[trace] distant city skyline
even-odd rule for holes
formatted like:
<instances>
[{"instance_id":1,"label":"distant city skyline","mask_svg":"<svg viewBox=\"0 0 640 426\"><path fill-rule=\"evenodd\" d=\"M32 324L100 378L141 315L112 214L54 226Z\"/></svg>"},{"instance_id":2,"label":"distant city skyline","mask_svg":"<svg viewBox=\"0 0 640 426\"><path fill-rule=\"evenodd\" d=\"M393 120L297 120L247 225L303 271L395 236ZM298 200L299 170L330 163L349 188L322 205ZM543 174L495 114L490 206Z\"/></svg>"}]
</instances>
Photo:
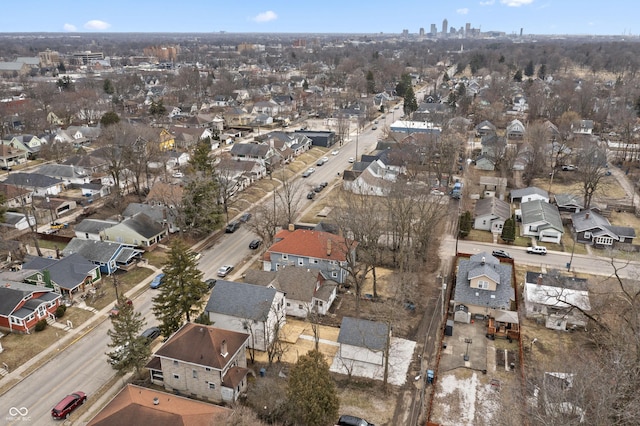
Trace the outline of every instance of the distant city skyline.
<instances>
[{"instance_id":1,"label":"distant city skyline","mask_svg":"<svg viewBox=\"0 0 640 426\"><path fill-rule=\"evenodd\" d=\"M401 34L405 29L410 34L419 34L421 27L427 35L431 33L432 23L441 32L443 21L447 20L448 29L462 30L468 25L483 32L494 31L507 34L574 35L640 35L640 25L636 17L640 9L638 0L618 0L589 2L574 0L488 0L428 1L408 0L400 3L377 0L357 1L292 2L283 0L230 2L191 0L172 2L165 0L112 0L108 3L67 0L63 3L40 0L4 3L0 20L0 32L44 32L67 33L117 32L202 33L216 32L243 33L336 33Z\"/></svg>"}]
</instances>

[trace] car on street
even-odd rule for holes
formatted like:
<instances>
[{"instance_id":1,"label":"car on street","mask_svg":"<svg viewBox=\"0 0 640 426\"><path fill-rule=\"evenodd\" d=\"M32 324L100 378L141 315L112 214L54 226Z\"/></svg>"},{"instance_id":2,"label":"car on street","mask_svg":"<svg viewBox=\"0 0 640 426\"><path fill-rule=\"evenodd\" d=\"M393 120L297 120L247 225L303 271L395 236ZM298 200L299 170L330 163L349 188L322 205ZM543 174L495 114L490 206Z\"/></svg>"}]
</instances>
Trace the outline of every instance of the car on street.
<instances>
[{"instance_id":1,"label":"car on street","mask_svg":"<svg viewBox=\"0 0 640 426\"><path fill-rule=\"evenodd\" d=\"M161 285L163 281L162 281L165 275L164 273L160 273L154 277L150 284L150 288L155 289L159 288Z\"/></svg>"},{"instance_id":2,"label":"car on street","mask_svg":"<svg viewBox=\"0 0 640 426\"><path fill-rule=\"evenodd\" d=\"M313 191L317 193L321 192L324 188L324 186L320 185L318 185L313 188Z\"/></svg>"},{"instance_id":3,"label":"car on street","mask_svg":"<svg viewBox=\"0 0 640 426\"><path fill-rule=\"evenodd\" d=\"M503 250L498 249L493 251L492 254L495 257L502 258L511 259L512 257L509 253Z\"/></svg>"},{"instance_id":4,"label":"car on street","mask_svg":"<svg viewBox=\"0 0 640 426\"><path fill-rule=\"evenodd\" d=\"M316 192L312 191L308 192L308 193L306 197L307 199L312 200L315 198Z\"/></svg>"},{"instance_id":5,"label":"car on street","mask_svg":"<svg viewBox=\"0 0 640 426\"><path fill-rule=\"evenodd\" d=\"M355 161L354 157L350 157L348 160L349 163L354 163Z\"/></svg>"},{"instance_id":6,"label":"car on street","mask_svg":"<svg viewBox=\"0 0 640 426\"><path fill-rule=\"evenodd\" d=\"M161 335L161 331L159 327L155 326L154 326L147 329L141 333L141 338L142 336L145 340L148 345L149 344Z\"/></svg>"},{"instance_id":7,"label":"car on street","mask_svg":"<svg viewBox=\"0 0 640 426\"><path fill-rule=\"evenodd\" d=\"M568 164L570 165L564 165L561 167L562 171L573 171L577 170L577 167L574 165Z\"/></svg>"},{"instance_id":8,"label":"car on street","mask_svg":"<svg viewBox=\"0 0 640 426\"><path fill-rule=\"evenodd\" d=\"M184 177L184 173L179 171L175 171L177 172L174 172L172 176L175 178L180 178Z\"/></svg>"},{"instance_id":9,"label":"car on street","mask_svg":"<svg viewBox=\"0 0 640 426\"><path fill-rule=\"evenodd\" d=\"M252 215L251 213L244 213L240 218L240 222L246 223L247 222L251 219Z\"/></svg>"},{"instance_id":10,"label":"car on street","mask_svg":"<svg viewBox=\"0 0 640 426\"><path fill-rule=\"evenodd\" d=\"M378 124L379 122L380 121L376 120L375 119L374 124Z\"/></svg>"},{"instance_id":11,"label":"car on street","mask_svg":"<svg viewBox=\"0 0 640 426\"><path fill-rule=\"evenodd\" d=\"M374 125L372 128L372 130L377 130L377 126Z\"/></svg>"},{"instance_id":12,"label":"car on street","mask_svg":"<svg viewBox=\"0 0 640 426\"><path fill-rule=\"evenodd\" d=\"M69 225L66 224L57 222L52 222L50 226L51 229L55 229L57 230L65 228Z\"/></svg>"},{"instance_id":13,"label":"car on street","mask_svg":"<svg viewBox=\"0 0 640 426\"><path fill-rule=\"evenodd\" d=\"M237 221L232 221L227 225L225 229L225 233L233 233L240 227L240 223Z\"/></svg>"},{"instance_id":14,"label":"car on street","mask_svg":"<svg viewBox=\"0 0 640 426\"><path fill-rule=\"evenodd\" d=\"M207 284L208 288L211 289L214 287L217 281L217 280L213 278L210 278L205 280L205 284Z\"/></svg>"},{"instance_id":15,"label":"car on street","mask_svg":"<svg viewBox=\"0 0 640 426\"><path fill-rule=\"evenodd\" d=\"M328 182L322 182L318 185L324 188L326 188L328 186Z\"/></svg>"},{"instance_id":16,"label":"car on street","mask_svg":"<svg viewBox=\"0 0 640 426\"><path fill-rule=\"evenodd\" d=\"M234 268L234 266L230 265L222 265L217 272L217 276L220 277L226 277Z\"/></svg>"},{"instance_id":17,"label":"car on street","mask_svg":"<svg viewBox=\"0 0 640 426\"><path fill-rule=\"evenodd\" d=\"M88 399L85 393L81 391L77 391L73 393L66 396L57 404L52 408L51 412L51 416L55 419L67 419L71 413L79 406L83 404Z\"/></svg>"},{"instance_id":18,"label":"car on street","mask_svg":"<svg viewBox=\"0 0 640 426\"><path fill-rule=\"evenodd\" d=\"M253 250L258 249L262 243L263 242L259 239L253 239L249 244L249 248Z\"/></svg>"},{"instance_id":19,"label":"car on street","mask_svg":"<svg viewBox=\"0 0 640 426\"><path fill-rule=\"evenodd\" d=\"M330 153L334 156L339 154L339 150L334 150Z\"/></svg>"},{"instance_id":20,"label":"car on street","mask_svg":"<svg viewBox=\"0 0 640 426\"><path fill-rule=\"evenodd\" d=\"M532 247L528 247L527 249L527 253L532 254L545 255L547 254L547 250L546 247L540 246L536 246Z\"/></svg>"},{"instance_id":21,"label":"car on street","mask_svg":"<svg viewBox=\"0 0 640 426\"><path fill-rule=\"evenodd\" d=\"M309 177L315 170L314 168L310 168L306 170L302 175L303 178Z\"/></svg>"}]
</instances>

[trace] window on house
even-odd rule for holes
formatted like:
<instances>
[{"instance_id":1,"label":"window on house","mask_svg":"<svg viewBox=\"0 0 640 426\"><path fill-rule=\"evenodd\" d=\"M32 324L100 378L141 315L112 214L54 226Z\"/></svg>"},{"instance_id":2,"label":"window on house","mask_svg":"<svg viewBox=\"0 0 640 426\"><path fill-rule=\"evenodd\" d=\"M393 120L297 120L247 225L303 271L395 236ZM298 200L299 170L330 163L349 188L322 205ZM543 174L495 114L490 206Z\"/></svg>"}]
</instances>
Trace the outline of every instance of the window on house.
<instances>
[{"instance_id":1,"label":"window on house","mask_svg":"<svg viewBox=\"0 0 640 426\"><path fill-rule=\"evenodd\" d=\"M208 388L212 390L214 390L216 387L215 383L209 382L208 383Z\"/></svg>"},{"instance_id":2,"label":"window on house","mask_svg":"<svg viewBox=\"0 0 640 426\"><path fill-rule=\"evenodd\" d=\"M604 245L612 245L613 243L613 238L609 237L599 237L595 239L596 243Z\"/></svg>"},{"instance_id":3,"label":"window on house","mask_svg":"<svg viewBox=\"0 0 640 426\"><path fill-rule=\"evenodd\" d=\"M287 307L290 307L291 306L290 302L287 302Z\"/></svg>"},{"instance_id":4,"label":"window on house","mask_svg":"<svg viewBox=\"0 0 640 426\"><path fill-rule=\"evenodd\" d=\"M174 366L178 366L178 361L176 360L174 360L173 363Z\"/></svg>"},{"instance_id":5,"label":"window on house","mask_svg":"<svg viewBox=\"0 0 640 426\"><path fill-rule=\"evenodd\" d=\"M338 277L338 273L337 271L333 271L331 274L332 278L336 278Z\"/></svg>"},{"instance_id":6,"label":"window on house","mask_svg":"<svg viewBox=\"0 0 640 426\"><path fill-rule=\"evenodd\" d=\"M197 378L198 376L198 374L196 370L192 370L192 376L193 378Z\"/></svg>"},{"instance_id":7,"label":"window on house","mask_svg":"<svg viewBox=\"0 0 640 426\"><path fill-rule=\"evenodd\" d=\"M313 264L318 264L319 262L319 260L317 259L312 259L311 262Z\"/></svg>"},{"instance_id":8,"label":"window on house","mask_svg":"<svg viewBox=\"0 0 640 426\"><path fill-rule=\"evenodd\" d=\"M173 378L176 380L179 380L180 376L177 374L173 374Z\"/></svg>"},{"instance_id":9,"label":"window on house","mask_svg":"<svg viewBox=\"0 0 640 426\"><path fill-rule=\"evenodd\" d=\"M303 309L303 305L301 304L299 304L298 307L299 309Z\"/></svg>"},{"instance_id":10,"label":"window on house","mask_svg":"<svg viewBox=\"0 0 640 426\"><path fill-rule=\"evenodd\" d=\"M283 260L287 260L288 259L288 255L287 254L283 254L282 257Z\"/></svg>"},{"instance_id":11,"label":"window on house","mask_svg":"<svg viewBox=\"0 0 640 426\"><path fill-rule=\"evenodd\" d=\"M591 232L585 232L584 234L584 238L587 239L591 239L592 235Z\"/></svg>"},{"instance_id":12,"label":"window on house","mask_svg":"<svg viewBox=\"0 0 640 426\"><path fill-rule=\"evenodd\" d=\"M488 289L489 287L489 283L488 281L480 280L478 282L478 288L481 289Z\"/></svg>"},{"instance_id":13,"label":"window on house","mask_svg":"<svg viewBox=\"0 0 640 426\"><path fill-rule=\"evenodd\" d=\"M298 260L298 264L299 266L303 266L304 264L304 260L303 258L299 258Z\"/></svg>"}]
</instances>

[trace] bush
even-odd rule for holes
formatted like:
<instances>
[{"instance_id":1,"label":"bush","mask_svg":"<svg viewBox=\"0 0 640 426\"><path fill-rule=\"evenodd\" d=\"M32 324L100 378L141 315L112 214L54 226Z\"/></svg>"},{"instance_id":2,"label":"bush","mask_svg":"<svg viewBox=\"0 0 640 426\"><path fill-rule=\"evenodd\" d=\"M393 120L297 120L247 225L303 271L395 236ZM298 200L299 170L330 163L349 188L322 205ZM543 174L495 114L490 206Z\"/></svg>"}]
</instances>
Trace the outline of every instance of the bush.
<instances>
[{"instance_id":1,"label":"bush","mask_svg":"<svg viewBox=\"0 0 640 426\"><path fill-rule=\"evenodd\" d=\"M65 315L66 309L66 305L61 305L59 306L58 306L55 312L56 319L57 318L61 318Z\"/></svg>"},{"instance_id":2,"label":"bush","mask_svg":"<svg viewBox=\"0 0 640 426\"><path fill-rule=\"evenodd\" d=\"M47 322L46 319L42 319L36 323L35 330L37 332L43 331L47 326Z\"/></svg>"}]
</instances>

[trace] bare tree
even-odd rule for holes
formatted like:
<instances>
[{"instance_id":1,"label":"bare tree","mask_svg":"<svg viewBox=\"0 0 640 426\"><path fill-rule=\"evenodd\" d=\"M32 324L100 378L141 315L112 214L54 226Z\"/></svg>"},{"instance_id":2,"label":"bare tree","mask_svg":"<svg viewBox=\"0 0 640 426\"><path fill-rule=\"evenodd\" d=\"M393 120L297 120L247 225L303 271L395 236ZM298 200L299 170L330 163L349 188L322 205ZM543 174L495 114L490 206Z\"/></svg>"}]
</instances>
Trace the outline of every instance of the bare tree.
<instances>
[{"instance_id":1,"label":"bare tree","mask_svg":"<svg viewBox=\"0 0 640 426\"><path fill-rule=\"evenodd\" d=\"M276 194L281 206L282 224L286 225L294 223L297 217L300 203L302 199L303 185L302 180L298 179L287 179L286 175L283 170L279 175L279 179L281 182L281 186L275 190Z\"/></svg>"},{"instance_id":2,"label":"bare tree","mask_svg":"<svg viewBox=\"0 0 640 426\"><path fill-rule=\"evenodd\" d=\"M582 184L585 209L589 209L595 192L599 189L602 179L606 176L607 168L607 162L606 153L595 144L588 142L583 145L582 150L578 155L577 168L577 174Z\"/></svg>"}]
</instances>

